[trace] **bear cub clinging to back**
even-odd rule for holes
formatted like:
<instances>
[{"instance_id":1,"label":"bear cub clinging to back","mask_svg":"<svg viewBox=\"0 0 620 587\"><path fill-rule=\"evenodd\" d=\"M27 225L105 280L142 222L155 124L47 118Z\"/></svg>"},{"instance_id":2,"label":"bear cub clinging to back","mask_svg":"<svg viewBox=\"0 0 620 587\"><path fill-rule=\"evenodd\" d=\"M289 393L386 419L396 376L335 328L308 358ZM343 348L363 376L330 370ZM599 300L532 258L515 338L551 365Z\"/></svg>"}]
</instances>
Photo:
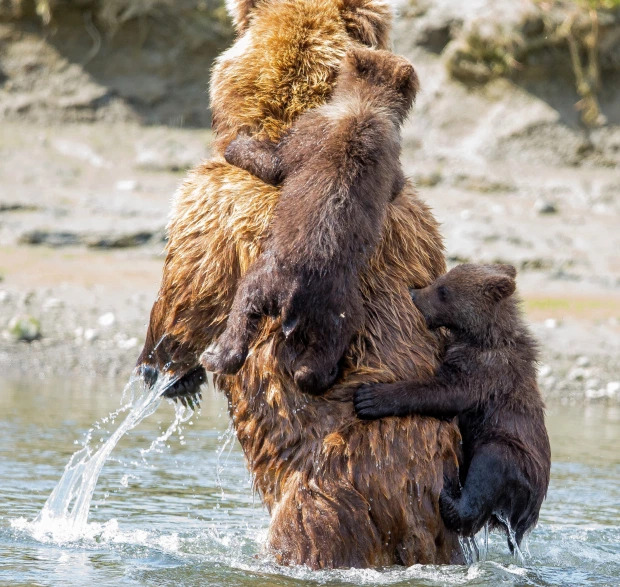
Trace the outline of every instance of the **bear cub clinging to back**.
<instances>
[{"instance_id":1,"label":"bear cub clinging to back","mask_svg":"<svg viewBox=\"0 0 620 587\"><path fill-rule=\"evenodd\" d=\"M284 339L278 350L279 363L303 392L321 393L337 378L339 363L356 331L363 325L364 310L359 288L359 274L379 242L388 204L403 188L404 179L400 164L400 127L413 103L418 87L418 80L412 65L405 59L386 51L357 48L349 50L341 66L331 100L324 105L301 115L279 143L239 135L226 149L225 157L228 162L244 169L270 184L283 182L281 193L263 250L238 287L224 333L220 337L215 348L204 352L200 360L207 370L231 375L241 368L264 315L281 316Z\"/></svg>"},{"instance_id":2,"label":"bear cub clinging to back","mask_svg":"<svg viewBox=\"0 0 620 587\"><path fill-rule=\"evenodd\" d=\"M549 483L550 463L550 446L544 422L544 406L536 381L537 345L521 317L514 294L516 270L510 265L478 265L465 264L456 267L426 288L411 291L412 299L431 329L446 327L451 332L444 359L433 380L425 384L409 382L367 385L357 390L354 399L356 412L360 418L370 419L416 413L441 418L458 416L463 439L464 461L461 471L462 491L454 490L458 483L448 482L440 497L440 510L445 523L451 529L465 535L474 535L488 521L507 530L510 549L514 547L510 532L514 531L514 539L519 546L525 532L535 525Z\"/></svg>"}]
</instances>

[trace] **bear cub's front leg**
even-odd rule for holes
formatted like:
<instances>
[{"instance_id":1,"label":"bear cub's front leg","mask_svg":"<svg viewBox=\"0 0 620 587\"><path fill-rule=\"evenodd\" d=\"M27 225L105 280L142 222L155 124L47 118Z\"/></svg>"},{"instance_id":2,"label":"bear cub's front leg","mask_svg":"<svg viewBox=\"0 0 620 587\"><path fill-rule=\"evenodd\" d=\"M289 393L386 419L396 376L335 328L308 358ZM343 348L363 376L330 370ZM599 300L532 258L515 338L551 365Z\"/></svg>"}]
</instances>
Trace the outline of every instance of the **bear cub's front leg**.
<instances>
[{"instance_id":1,"label":"bear cub's front leg","mask_svg":"<svg viewBox=\"0 0 620 587\"><path fill-rule=\"evenodd\" d=\"M276 299L273 267L261 258L250 270L237 290L224 332L219 338L215 347L206 349L200 359L201 363L207 371L229 375L237 373L243 365L247 357L250 345L258 331L262 317L266 314L273 314L277 309L278 304Z\"/></svg>"},{"instance_id":2,"label":"bear cub's front leg","mask_svg":"<svg viewBox=\"0 0 620 587\"><path fill-rule=\"evenodd\" d=\"M364 385L357 389L354 395L354 408L359 418L369 420L392 416L404 416L413 413L413 408L408 401L407 394L402 385L396 384L380 384L370 384Z\"/></svg>"}]
</instances>

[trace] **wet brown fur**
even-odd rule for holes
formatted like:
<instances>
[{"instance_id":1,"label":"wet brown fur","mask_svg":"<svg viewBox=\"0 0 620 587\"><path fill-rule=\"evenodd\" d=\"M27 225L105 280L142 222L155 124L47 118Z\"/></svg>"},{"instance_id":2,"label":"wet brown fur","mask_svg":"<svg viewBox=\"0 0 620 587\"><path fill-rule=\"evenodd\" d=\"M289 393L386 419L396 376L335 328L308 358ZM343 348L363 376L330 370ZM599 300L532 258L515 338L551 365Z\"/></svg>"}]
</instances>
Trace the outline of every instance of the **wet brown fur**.
<instances>
[{"instance_id":1,"label":"wet brown fur","mask_svg":"<svg viewBox=\"0 0 620 587\"><path fill-rule=\"evenodd\" d=\"M283 344L279 320L266 320L241 371L236 376L217 376L216 383L228 398L231 418L258 490L272 517L267 546L283 564L308 564L311 568L453 562L461 559L457 536L444 527L437 507L444 475L456 472L459 435L454 424L417 416L366 423L356 419L351 399L354 390L362 383L429 379L437 365L438 343L411 302L407 285L425 286L445 271L441 238L433 216L408 183L389 206L382 239L361 278L361 293L367 318L364 327L347 350L341 382L319 397L300 393L288 377L279 371L275 358L278 345ZM251 15L250 24L232 49L221 56L213 73L212 98L217 134L214 158L193 170L177 193L168 229L169 239L160 293L153 307L145 346L137 363L180 378L198 368L198 356L223 332L239 279L259 256L279 195L279 189L224 161L221 155L232 138L242 130L260 138L278 139L300 113L328 100L339 64L348 48L358 41L348 33L341 2L334 0L283 0L259 3ZM389 12L384 2L365 2L368 28L376 21L380 32L389 30Z\"/></svg>"},{"instance_id":2,"label":"wet brown fur","mask_svg":"<svg viewBox=\"0 0 620 587\"><path fill-rule=\"evenodd\" d=\"M400 165L400 126L411 106L418 88L417 75L408 60L386 51L363 48L350 49L341 67L332 97L325 105L302 114L280 142L260 141L247 136L236 137L225 150L227 162L249 171L267 183L284 182L268 236L260 257L243 278L236 293L225 331L214 348L206 351L200 360L208 371L233 375L241 368L263 316L281 316L286 339L280 348L279 364L294 380L301 391L319 394L333 383L338 373L338 365L355 332L359 331L364 321L363 303L360 295L359 272L365 266L380 239L389 201L403 190L404 179Z\"/></svg>"},{"instance_id":3,"label":"wet brown fur","mask_svg":"<svg viewBox=\"0 0 620 587\"><path fill-rule=\"evenodd\" d=\"M444 418L459 417L459 425L464 441L464 461L461 473L462 493L454 483L441 493L441 513L448 526L465 535L475 535L487 521L507 529L511 550L520 543L523 535L535 525L549 483L550 465L550 446L544 422L544 406L536 381L537 344L521 317L515 294L515 268L508 265L466 265L456 267L426 288L411 291L413 300L424 316L430 328L449 327L451 336L443 362L434 379L428 383L406 382L362 386L355 395L355 407L359 416L365 419L416 413Z\"/></svg>"}]
</instances>

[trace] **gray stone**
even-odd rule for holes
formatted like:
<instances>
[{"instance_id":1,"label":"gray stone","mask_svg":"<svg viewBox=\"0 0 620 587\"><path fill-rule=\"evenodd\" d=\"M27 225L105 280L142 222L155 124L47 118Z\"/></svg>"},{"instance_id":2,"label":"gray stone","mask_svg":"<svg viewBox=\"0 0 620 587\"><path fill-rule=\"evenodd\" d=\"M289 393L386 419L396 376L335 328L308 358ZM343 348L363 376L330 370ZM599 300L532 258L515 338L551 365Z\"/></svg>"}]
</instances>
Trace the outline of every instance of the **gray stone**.
<instances>
[{"instance_id":1,"label":"gray stone","mask_svg":"<svg viewBox=\"0 0 620 587\"><path fill-rule=\"evenodd\" d=\"M11 338L16 341L22 341L31 342L40 338L41 336L41 329L40 322L35 318L27 314L23 314L12 317L8 324L8 333Z\"/></svg>"},{"instance_id":2,"label":"gray stone","mask_svg":"<svg viewBox=\"0 0 620 587\"><path fill-rule=\"evenodd\" d=\"M548 200L540 199L536 201L534 206L537 213L541 215L549 215L556 214L560 211L557 206L554 202Z\"/></svg>"}]
</instances>

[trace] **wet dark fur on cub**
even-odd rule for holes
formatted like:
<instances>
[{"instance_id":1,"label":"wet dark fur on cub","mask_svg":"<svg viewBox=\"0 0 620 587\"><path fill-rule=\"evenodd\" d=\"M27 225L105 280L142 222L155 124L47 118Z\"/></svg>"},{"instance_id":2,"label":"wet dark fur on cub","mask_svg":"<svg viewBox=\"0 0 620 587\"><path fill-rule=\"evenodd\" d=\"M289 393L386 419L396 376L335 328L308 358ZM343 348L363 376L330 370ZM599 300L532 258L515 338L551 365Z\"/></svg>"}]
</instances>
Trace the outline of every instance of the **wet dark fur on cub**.
<instances>
[{"instance_id":1,"label":"wet dark fur on cub","mask_svg":"<svg viewBox=\"0 0 620 587\"><path fill-rule=\"evenodd\" d=\"M411 291L413 301L431 328L447 327L451 334L443 362L433 380L426 384L406 382L362 386L355 394L355 408L360 418L370 419L416 413L441 418L450 418L458 414L465 452L461 478L464 485L459 495L457 482L447 483L440 497L440 510L447 527L466 535L473 535L488 521L505 526L508 521L518 545L526 531L535 525L548 486L550 466L550 446L544 422L544 405L536 383L537 345L521 318L517 301L514 295L516 270L508 265L468 265L458 266L426 288ZM509 533L509 546L514 547Z\"/></svg>"},{"instance_id":2,"label":"wet dark fur on cub","mask_svg":"<svg viewBox=\"0 0 620 587\"><path fill-rule=\"evenodd\" d=\"M338 365L354 334L363 324L364 311L359 289L359 270L364 267L380 239L388 202L402 190L404 180L400 164L400 127L411 106L418 88L417 75L408 60L385 51L358 48L349 50L342 65L331 100L323 106L303 114L278 144L241 135L225 151L226 160L271 184L284 182L264 251L239 284L225 330L214 349L207 349L200 360L208 371L231 374L241 369L263 316L281 316L286 339L279 353L280 364L303 392L320 393L330 386L338 376Z\"/></svg>"}]
</instances>

